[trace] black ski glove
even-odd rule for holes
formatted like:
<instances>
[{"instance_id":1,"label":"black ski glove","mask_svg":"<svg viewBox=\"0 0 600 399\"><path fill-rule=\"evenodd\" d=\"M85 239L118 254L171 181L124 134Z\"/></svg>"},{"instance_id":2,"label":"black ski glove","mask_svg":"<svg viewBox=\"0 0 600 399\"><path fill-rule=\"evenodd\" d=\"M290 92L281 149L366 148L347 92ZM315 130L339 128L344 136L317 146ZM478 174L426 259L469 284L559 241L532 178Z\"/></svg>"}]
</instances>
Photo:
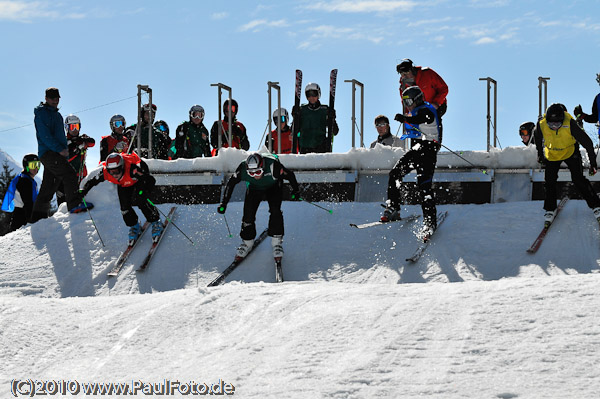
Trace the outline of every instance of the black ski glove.
<instances>
[{"instance_id":1,"label":"black ski glove","mask_svg":"<svg viewBox=\"0 0 600 399\"><path fill-rule=\"evenodd\" d=\"M404 115L399 113L395 115L394 120L395 120L401 123L404 123L405 121L406 120Z\"/></svg>"},{"instance_id":2,"label":"black ski glove","mask_svg":"<svg viewBox=\"0 0 600 399\"><path fill-rule=\"evenodd\" d=\"M227 203L222 203L224 202L220 203L218 208L217 211L220 214L225 214L227 206Z\"/></svg>"},{"instance_id":3,"label":"black ski glove","mask_svg":"<svg viewBox=\"0 0 600 399\"><path fill-rule=\"evenodd\" d=\"M539 163L543 166L545 166L546 162L546 158L542 155L538 155L538 163Z\"/></svg>"},{"instance_id":4,"label":"black ski glove","mask_svg":"<svg viewBox=\"0 0 600 399\"><path fill-rule=\"evenodd\" d=\"M577 105L574 109L574 113L576 118L581 118L583 115L583 113L581 105Z\"/></svg>"},{"instance_id":5,"label":"black ski glove","mask_svg":"<svg viewBox=\"0 0 600 399\"><path fill-rule=\"evenodd\" d=\"M300 201L302 200L300 190L293 190L291 194L291 200L294 201Z\"/></svg>"}]
</instances>

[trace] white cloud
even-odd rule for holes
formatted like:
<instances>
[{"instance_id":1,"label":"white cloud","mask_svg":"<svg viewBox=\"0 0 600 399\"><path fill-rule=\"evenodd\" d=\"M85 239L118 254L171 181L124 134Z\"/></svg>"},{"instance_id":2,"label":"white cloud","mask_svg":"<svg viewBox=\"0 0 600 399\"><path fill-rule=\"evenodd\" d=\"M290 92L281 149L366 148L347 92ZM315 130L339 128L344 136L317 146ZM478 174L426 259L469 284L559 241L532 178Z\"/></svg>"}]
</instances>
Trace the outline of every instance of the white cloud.
<instances>
[{"instance_id":1,"label":"white cloud","mask_svg":"<svg viewBox=\"0 0 600 399\"><path fill-rule=\"evenodd\" d=\"M5 0L7 1L0 1L0 19L22 22L31 22L36 19L80 19L85 17L85 14L79 13L64 13L57 10L48 10L48 3L36 1L32 2Z\"/></svg>"},{"instance_id":2,"label":"white cloud","mask_svg":"<svg viewBox=\"0 0 600 399\"><path fill-rule=\"evenodd\" d=\"M474 44L478 45L482 45L496 43L497 41L496 39L486 36L477 40Z\"/></svg>"},{"instance_id":3,"label":"white cloud","mask_svg":"<svg viewBox=\"0 0 600 399\"><path fill-rule=\"evenodd\" d=\"M251 30L254 32L260 31L262 28L269 27L283 27L287 25L286 21L284 20L269 21L265 19L259 19L257 20L253 20L242 26L237 30L242 31L247 31Z\"/></svg>"},{"instance_id":4,"label":"white cloud","mask_svg":"<svg viewBox=\"0 0 600 399\"><path fill-rule=\"evenodd\" d=\"M398 10L409 11L419 4L415 1L409 0L398 0L394 1L390 0L363 0L359 1L343 0L337 0L339 1L327 2L323 1L314 3L307 5L307 9L320 10L330 12L362 13L367 12L386 12Z\"/></svg>"}]
</instances>

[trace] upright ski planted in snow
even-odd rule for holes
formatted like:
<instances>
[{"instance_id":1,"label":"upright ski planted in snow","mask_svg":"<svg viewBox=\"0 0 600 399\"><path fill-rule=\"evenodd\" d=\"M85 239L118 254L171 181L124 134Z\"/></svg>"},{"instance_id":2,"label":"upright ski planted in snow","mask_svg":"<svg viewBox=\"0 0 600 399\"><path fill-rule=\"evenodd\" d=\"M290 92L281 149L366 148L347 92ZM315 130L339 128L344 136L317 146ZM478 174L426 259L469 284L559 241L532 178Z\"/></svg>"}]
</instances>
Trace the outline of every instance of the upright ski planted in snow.
<instances>
[{"instance_id":1,"label":"upright ski planted in snow","mask_svg":"<svg viewBox=\"0 0 600 399\"><path fill-rule=\"evenodd\" d=\"M550 227L560 212L564 207L568 200L565 196L559 203L556 209L556 212L553 221L549 223L546 222L542 230L536 239L531 246L527 251L529 253L536 253L543 241Z\"/></svg>"},{"instance_id":2,"label":"upright ski planted in snow","mask_svg":"<svg viewBox=\"0 0 600 399\"><path fill-rule=\"evenodd\" d=\"M153 242L146 257L142 263L136 271L141 271L145 270L148 266L158 247L164 236L168 226L170 225L170 219L172 219L176 209L176 207L172 207L165 220L163 223L163 230L157 240Z\"/></svg>"},{"instance_id":3,"label":"upright ski planted in snow","mask_svg":"<svg viewBox=\"0 0 600 399\"><path fill-rule=\"evenodd\" d=\"M421 242L411 257L407 258L406 261L413 263L417 262L423 254L427 248L433 237L433 234L427 241ZM446 218L448 211L438 213L437 219L437 227L434 233L438 230L440 226Z\"/></svg>"},{"instance_id":4,"label":"upright ski planted in snow","mask_svg":"<svg viewBox=\"0 0 600 399\"><path fill-rule=\"evenodd\" d=\"M297 69L296 71L295 86L295 90L294 109L299 110L301 98L302 75L302 71ZM293 147L292 152L297 154L298 150L298 133L300 127L298 121L298 115L293 115L294 118L292 126L292 135Z\"/></svg>"},{"instance_id":5,"label":"upright ski planted in snow","mask_svg":"<svg viewBox=\"0 0 600 399\"><path fill-rule=\"evenodd\" d=\"M338 69L332 69L330 75L330 81L329 100L329 104L328 106L330 110L334 110L335 102L336 85ZM330 118L328 121L327 132L328 142L332 147L333 143L333 139L334 119Z\"/></svg>"},{"instance_id":6,"label":"upright ski planted in snow","mask_svg":"<svg viewBox=\"0 0 600 399\"><path fill-rule=\"evenodd\" d=\"M221 284L225 279L229 275L241 264L268 235L268 229L265 229L258 238L256 238L252 247L248 253L245 257L238 260L234 260L221 274L210 283L209 282L208 287L216 286Z\"/></svg>"},{"instance_id":7,"label":"upright ski planted in snow","mask_svg":"<svg viewBox=\"0 0 600 399\"><path fill-rule=\"evenodd\" d=\"M150 225L150 222L145 222L137 239L129 243L127 247L122 253L118 259L115 265L108 274L109 277L117 276L120 271L123 267L125 263L137 244L139 242L143 235Z\"/></svg>"}]
</instances>

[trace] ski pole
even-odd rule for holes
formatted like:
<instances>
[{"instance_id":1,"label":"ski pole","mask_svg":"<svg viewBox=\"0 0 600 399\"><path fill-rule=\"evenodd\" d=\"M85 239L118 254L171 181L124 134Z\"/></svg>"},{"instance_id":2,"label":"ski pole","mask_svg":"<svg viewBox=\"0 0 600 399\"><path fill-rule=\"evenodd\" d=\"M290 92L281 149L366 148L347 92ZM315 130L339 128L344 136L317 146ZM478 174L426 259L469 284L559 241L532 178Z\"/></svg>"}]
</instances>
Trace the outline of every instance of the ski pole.
<instances>
[{"instance_id":1,"label":"ski pole","mask_svg":"<svg viewBox=\"0 0 600 399\"><path fill-rule=\"evenodd\" d=\"M193 241L178 227L174 221L173 221L163 212L148 198L147 197L147 201L156 209L178 230L193 244L191 245L195 245L194 241ZM142 191L139 191L140 195L142 194Z\"/></svg>"},{"instance_id":2,"label":"ski pole","mask_svg":"<svg viewBox=\"0 0 600 399\"><path fill-rule=\"evenodd\" d=\"M89 216L98 235L103 246L104 248L105 246L105 245L93 218L90 210L87 205L86 200L85 202L85 197L82 196L82 200Z\"/></svg>"},{"instance_id":3,"label":"ski pole","mask_svg":"<svg viewBox=\"0 0 600 399\"><path fill-rule=\"evenodd\" d=\"M309 201L302 198L299 198L299 200L305 202L323 210L324 210L331 214L333 213L333 210L325 208L319 205Z\"/></svg>"},{"instance_id":4,"label":"ski pole","mask_svg":"<svg viewBox=\"0 0 600 399\"><path fill-rule=\"evenodd\" d=\"M223 214L223 215L225 222L228 232L228 236L229 238L233 237L230 230L225 214Z\"/></svg>"}]
</instances>

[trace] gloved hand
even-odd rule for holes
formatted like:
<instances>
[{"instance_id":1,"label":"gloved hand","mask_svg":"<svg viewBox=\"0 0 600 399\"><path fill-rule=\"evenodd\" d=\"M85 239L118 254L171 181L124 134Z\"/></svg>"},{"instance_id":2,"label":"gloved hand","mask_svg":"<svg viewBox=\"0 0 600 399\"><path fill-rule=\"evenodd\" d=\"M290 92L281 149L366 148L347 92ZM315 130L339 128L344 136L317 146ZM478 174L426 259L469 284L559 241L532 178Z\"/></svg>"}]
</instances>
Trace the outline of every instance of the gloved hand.
<instances>
[{"instance_id":1,"label":"gloved hand","mask_svg":"<svg viewBox=\"0 0 600 399\"><path fill-rule=\"evenodd\" d=\"M394 120L395 120L401 123L404 123L405 121L406 120L404 115L399 113L395 115Z\"/></svg>"},{"instance_id":2,"label":"gloved hand","mask_svg":"<svg viewBox=\"0 0 600 399\"><path fill-rule=\"evenodd\" d=\"M580 118L581 117L583 113L581 105L577 105L574 109L574 111L573 111L576 118Z\"/></svg>"},{"instance_id":3,"label":"gloved hand","mask_svg":"<svg viewBox=\"0 0 600 399\"><path fill-rule=\"evenodd\" d=\"M217 211L220 214L225 214L227 206L227 204L225 203L220 203L218 208Z\"/></svg>"},{"instance_id":4,"label":"gloved hand","mask_svg":"<svg viewBox=\"0 0 600 399\"><path fill-rule=\"evenodd\" d=\"M543 155L539 155L538 158L538 163L542 164L540 165L545 165L546 163L546 159Z\"/></svg>"},{"instance_id":5,"label":"gloved hand","mask_svg":"<svg viewBox=\"0 0 600 399\"><path fill-rule=\"evenodd\" d=\"M292 116L293 118L297 118L297 117L300 113L300 107L295 105L292 108Z\"/></svg>"},{"instance_id":6,"label":"gloved hand","mask_svg":"<svg viewBox=\"0 0 600 399\"><path fill-rule=\"evenodd\" d=\"M300 190L293 190L291 194L291 200L294 201L301 201L301 195Z\"/></svg>"}]
</instances>

